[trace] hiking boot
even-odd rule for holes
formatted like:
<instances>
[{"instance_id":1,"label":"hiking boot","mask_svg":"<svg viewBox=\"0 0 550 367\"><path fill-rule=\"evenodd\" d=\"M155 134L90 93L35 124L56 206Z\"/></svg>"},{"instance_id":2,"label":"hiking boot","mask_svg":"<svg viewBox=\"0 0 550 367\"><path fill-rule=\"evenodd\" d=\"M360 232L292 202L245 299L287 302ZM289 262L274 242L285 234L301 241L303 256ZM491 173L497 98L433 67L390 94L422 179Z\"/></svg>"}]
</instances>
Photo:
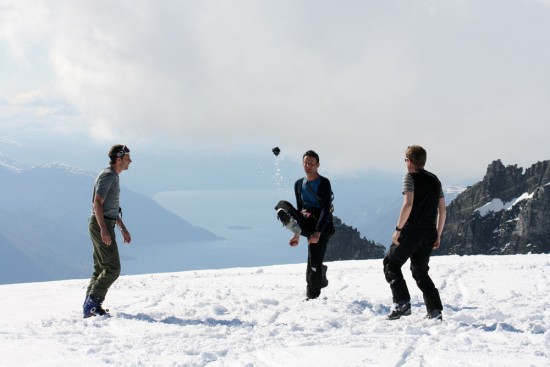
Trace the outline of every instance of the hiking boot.
<instances>
[{"instance_id":1,"label":"hiking boot","mask_svg":"<svg viewBox=\"0 0 550 367\"><path fill-rule=\"evenodd\" d=\"M95 314L99 316L110 316L109 311L109 309L103 309L101 303L97 308L96 306Z\"/></svg>"},{"instance_id":2,"label":"hiking boot","mask_svg":"<svg viewBox=\"0 0 550 367\"><path fill-rule=\"evenodd\" d=\"M427 315L424 317L427 319L433 319L437 320L442 321L442 311L440 310L431 310L433 311L428 311Z\"/></svg>"},{"instance_id":3,"label":"hiking boot","mask_svg":"<svg viewBox=\"0 0 550 367\"><path fill-rule=\"evenodd\" d=\"M100 299L93 296L87 296L83 306L83 318L88 318L92 316L108 314L106 310L104 310L101 306L103 300Z\"/></svg>"},{"instance_id":4,"label":"hiking boot","mask_svg":"<svg viewBox=\"0 0 550 367\"><path fill-rule=\"evenodd\" d=\"M394 320L398 319L403 316L406 316L411 315L411 307L410 302L405 302L407 303L394 303L391 311L389 315L388 313L387 319L390 320Z\"/></svg>"},{"instance_id":5,"label":"hiking boot","mask_svg":"<svg viewBox=\"0 0 550 367\"><path fill-rule=\"evenodd\" d=\"M279 208L277 211L277 215L278 219L282 222L284 226L292 232L296 234L300 234L301 230L299 225L297 221L285 210L283 208Z\"/></svg>"}]
</instances>

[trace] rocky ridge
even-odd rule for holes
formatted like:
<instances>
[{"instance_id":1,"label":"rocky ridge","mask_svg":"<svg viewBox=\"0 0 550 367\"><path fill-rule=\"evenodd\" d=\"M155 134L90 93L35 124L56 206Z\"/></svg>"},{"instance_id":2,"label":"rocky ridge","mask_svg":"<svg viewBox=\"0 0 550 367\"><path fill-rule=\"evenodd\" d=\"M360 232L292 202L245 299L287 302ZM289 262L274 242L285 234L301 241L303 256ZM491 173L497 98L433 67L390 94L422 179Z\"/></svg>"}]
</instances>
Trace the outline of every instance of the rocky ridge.
<instances>
[{"instance_id":1,"label":"rocky ridge","mask_svg":"<svg viewBox=\"0 0 550 367\"><path fill-rule=\"evenodd\" d=\"M447 221L442 237L442 244L437 254L441 255L454 254L464 255L546 253L550 253L550 161L537 162L523 172L523 168L514 165L504 166L500 160L495 160L488 167L483 180L469 187L454 199L447 208Z\"/></svg>"},{"instance_id":2,"label":"rocky ridge","mask_svg":"<svg viewBox=\"0 0 550 367\"><path fill-rule=\"evenodd\" d=\"M383 258L385 253L385 247L382 245L362 237L357 229L343 223L341 219L337 217L334 217L335 232L329 243L325 256L326 261L352 260L369 259L374 259Z\"/></svg>"}]
</instances>

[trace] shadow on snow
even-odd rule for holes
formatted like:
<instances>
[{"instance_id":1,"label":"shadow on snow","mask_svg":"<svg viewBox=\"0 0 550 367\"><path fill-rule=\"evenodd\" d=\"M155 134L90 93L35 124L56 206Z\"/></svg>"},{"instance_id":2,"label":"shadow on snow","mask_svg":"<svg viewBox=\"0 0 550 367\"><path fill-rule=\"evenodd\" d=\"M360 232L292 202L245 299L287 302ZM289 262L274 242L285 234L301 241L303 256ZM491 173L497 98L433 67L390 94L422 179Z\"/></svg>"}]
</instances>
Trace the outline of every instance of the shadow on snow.
<instances>
[{"instance_id":1,"label":"shadow on snow","mask_svg":"<svg viewBox=\"0 0 550 367\"><path fill-rule=\"evenodd\" d=\"M170 325L185 326L193 326L202 325L210 327L222 326L233 327L253 327L254 325L250 323L242 321L238 319L226 320L221 319L207 318L203 320L188 320L182 319L172 316L168 317L158 320L148 315L141 313L135 315L124 313L118 313L117 315L124 319L133 320L143 321L151 323L161 323Z\"/></svg>"}]
</instances>

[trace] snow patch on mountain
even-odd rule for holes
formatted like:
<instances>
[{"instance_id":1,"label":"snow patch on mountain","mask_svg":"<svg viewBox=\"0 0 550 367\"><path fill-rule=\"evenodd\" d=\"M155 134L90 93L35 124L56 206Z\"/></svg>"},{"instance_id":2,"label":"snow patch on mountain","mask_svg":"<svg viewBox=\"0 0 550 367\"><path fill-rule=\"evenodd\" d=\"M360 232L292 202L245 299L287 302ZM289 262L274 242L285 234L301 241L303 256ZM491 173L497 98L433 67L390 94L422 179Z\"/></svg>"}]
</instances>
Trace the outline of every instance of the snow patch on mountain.
<instances>
[{"instance_id":1,"label":"snow patch on mountain","mask_svg":"<svg viewBox=\"0 0 550 367\"><path fill-rule=\"evenodd\" d=\"M47 164L46 164L35 167L37 169L51 169L63 171L71 175L81 175L95 177L93 173L91 171L76 167L68 165L63 163L57 162L52 162Z\"/></svg>"},{"instance_id":2,"label":"snow patch on mountain","mask_svg":"<svg viewBox=\"0 0 550 367\"><path fill-rule=\"evenodd\" d=\"M492 212L499 212L503 210L509 210L521 201L530 199L534 195L532 194L524 193L518 197L506 202L498 198L494 198L488 203L479 208L475 209L474 212L477 211L483 217Z\"/></svg>"}]
</instances>

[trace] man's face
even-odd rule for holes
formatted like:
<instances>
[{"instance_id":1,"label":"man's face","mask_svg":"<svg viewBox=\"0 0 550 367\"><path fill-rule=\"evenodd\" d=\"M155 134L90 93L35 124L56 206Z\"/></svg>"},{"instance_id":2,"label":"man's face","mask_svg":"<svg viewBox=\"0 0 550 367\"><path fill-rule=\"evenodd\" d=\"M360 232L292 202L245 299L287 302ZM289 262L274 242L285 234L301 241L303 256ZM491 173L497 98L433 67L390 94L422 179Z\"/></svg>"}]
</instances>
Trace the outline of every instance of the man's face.
<instances>
[{"instance_id":1,"label":"man's face","mask_svg":"<svg viewBox=\"0 0 550 367\"><path fill-rule=\"evenodd\" d=\"M130 167L129 166L132 161L129 152L121 157L121 166L122 170L126 170Z\"/></svg>"},{"instance_id":2,"label":"man's face","mask_svg":"<svg viewBox=\"0 0 550 367\"><path fill-rule=\"evenodd\" d=\"M304 170L308 175L310 174L314 174L316 173L319 166L319 164L315 158L308 156L304 156L303 161Z\"/></svg>"}]
</instances>

